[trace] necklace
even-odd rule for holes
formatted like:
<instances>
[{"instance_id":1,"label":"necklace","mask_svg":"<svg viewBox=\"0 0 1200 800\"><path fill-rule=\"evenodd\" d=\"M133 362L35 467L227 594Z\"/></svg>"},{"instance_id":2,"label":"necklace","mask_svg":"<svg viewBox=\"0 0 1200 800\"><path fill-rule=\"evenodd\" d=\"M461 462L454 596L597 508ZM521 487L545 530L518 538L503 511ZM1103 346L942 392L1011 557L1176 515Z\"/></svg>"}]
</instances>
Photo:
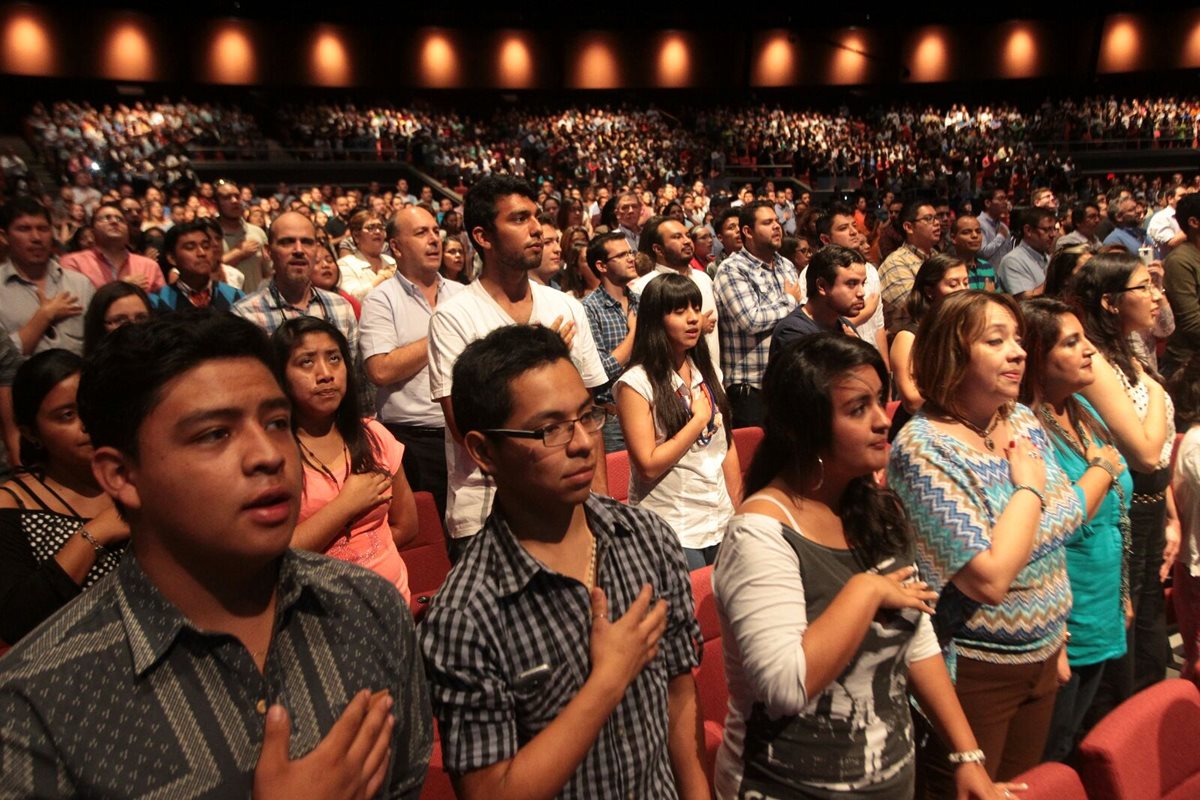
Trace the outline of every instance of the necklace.
<instances>
[{"instance_id":1,"label":"necklace","mask_svg":"<svg viewBox=\"0 0 1200 800\"><path fill-rule=\"evenodd\" d=\"M298 433L295 438L301 449L303 459L308 465L321 472L336 488L349 477L351 464L348 450L343 439L341 445L342 453L345 463L345 474L341 482L338 481L331 468L322 461L303 441Z\"/></svg>"},{"instance_id":2,"label":"necklace","mask_svg":"<svg viewBox=\"0 0 1200 800\"><path fill-rule=\"evenodd\" d=\"M990 420L986 429L975 425L966 419L957 415L951 414L951 418L960 423L982 438L985 446L989 452L994 452L995 445L991 435L998 425L1002 417L999 412L995 412Z\"/></svg>"},{"instance_id":3,"label":"necklace","mask_svg":"<svg viewBox=\"0 0 1200 800\"><path fill-rule=\"evenodd\" d=\"M596 558L597 554L597 543L595 535L589 532L590 540L590 549L587 569L585 576L584 584L590 591L595 585Z\"/></svg>"},{"instance_id":4,"label":"necklace","mask_svg":"<svg viewBox=\"0 0 1200 800\"><path fill-rule=\"evenodd\" d=\"M1054 433L1058 435L1075 451L1081 455L1086 454L1086 443L1081 435L1073 435L1071 431L1058 420L1047 404L1042 404L1039 409L1040 415L1045 422L1052 428Z\"/></svg>"}]
</instances>

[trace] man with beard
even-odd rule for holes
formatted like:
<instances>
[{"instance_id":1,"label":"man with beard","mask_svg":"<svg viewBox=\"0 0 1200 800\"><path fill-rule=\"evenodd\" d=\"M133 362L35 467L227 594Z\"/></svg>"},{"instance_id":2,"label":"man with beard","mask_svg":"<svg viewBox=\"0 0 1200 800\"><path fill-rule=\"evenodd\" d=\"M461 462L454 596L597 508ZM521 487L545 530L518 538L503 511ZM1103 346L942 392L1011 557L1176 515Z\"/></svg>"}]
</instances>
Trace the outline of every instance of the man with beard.
<instances>
[{"instance_id":1,"label":"man with beard","mask_svg":"<svg viewBox=\"0 0 1200 800\"><path fill-rule=\"evenodd\" d=\"M596 237L589 243L586 255L589 266L601 282L601 286L583 299L582 304L587 314L598 353L610 383L596 394L597 403L605 405L612 414L602 429L607 453L625 449L623 434L615 414L615 403L610 386L620 377L632 354L632 344L636 328L636 312L638 298L629 291L629 286L637 277L634 252L620 233L611 232Z\"/></svg>"},{"instance_id":2,"label":"man with beard","mask_svg":"<svg viewBox=\"0 0 1200 800\"><path fill-rule=\"evenodd\" d=\"M596 389L609 382L599 358L583 306L573 297L531 281L528 274L542 263L542 229L537 217L536 195L527 181L509 176L491 175L479 181L467 194L465 205L465 226L484 263L480 278L434 310L429 329L430 388L433 399L441 402L446 421L448 475L446 529L452 541L451 558L457 557L469 539L482 529L492 508L494 491L490 479L481 471L464 448L460 431L455 427L451 402L453 363L468 344L507 324L540 324L557 331L570 348L571 359L589 389ZM597 491L607 491L606 471L597 469L594 486Z\"/></svg>"},{"instance_id":3,"label":"man with beard","mask_svg":"<svg viewBox=\"0 0 1200 800\"><path fill-rule=\"evenodd\" d=\"M805 304L796 308L775 327L770 353L773 358L784 346L807 335L825 332L837 332L856 337L860 334L850 319L861 313L864 307L866 277L865 260L859 250L835 245L826 245L815 254L806 271L807 299Z\"/></svg>"},{"instance_id":4,"label":"man with beard","mask_svg":"<svg viewBox=\"0 0 1200 800\"><path fill-rule=\"evenodd\" d=\"M702 299L702 313L705 339L714 366L719 364L719 340L717 330L717 314L712 281L707 274L691 268L691 260L694 253L694 247L683 223L668 217L653 217L643 225L641 240L641 251L655 260L655 269L632 282L629 287L630 293L639 297L649 282L663 274L674 272L690 279L698 286Z\"/></svg>"}]
</instances>

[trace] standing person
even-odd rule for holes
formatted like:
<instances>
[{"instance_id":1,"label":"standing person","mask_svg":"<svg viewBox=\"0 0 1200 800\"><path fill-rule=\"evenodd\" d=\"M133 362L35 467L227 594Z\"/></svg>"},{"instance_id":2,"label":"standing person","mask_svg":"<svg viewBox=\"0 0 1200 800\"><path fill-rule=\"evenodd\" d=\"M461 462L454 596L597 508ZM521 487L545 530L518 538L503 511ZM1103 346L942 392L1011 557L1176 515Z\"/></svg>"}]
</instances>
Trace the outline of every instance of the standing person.
<instances>
[{"instance_id":1,"label":"standing person","mask_svg":"<svg viewBox=\"0 0 1200 800\"><path fill-rule=\"evenodd\" d=\"M5 792L21 797L140 796L167 791L184 796L323 798L384 794L415 799L420 790L432 747L427 691L410 616L394 588L381 578L336 560L288 550L300 499L300 462L290 427L290 404L273 376L271 346L256 327L229 314L169 315L116 331L85 366L79 389L79 413L93 444L92 473L129 522L130 548L112 574L19 643L0 662L0 754ZM95 744L107 735L125 745L98 759Z\"/></svg>"},{"instance_id":2,"label":"standing person","mask_svg":"<svg viewBox=\"0 0 1200 800\"><path fill-rule=\"evenodd\" d=\"M614 208L619 231L624 235L631 248L637 252L639 245L642 220L642 202L637 192L627 191L617 195Z\"/></svg>"},{"instance_id":3,"label":"standing person","mask_svg":"<svg viewBox=\"0 0 1200 800\"><path fill-rule=\"evenodd\" d=\"M24 468L0 487L0 587L0 641L13 645L51 615L115 568L125 550L129 528L90 470L93 447L78 417L77 392L83 361L78 355L62 350L48 350L32 357L18 368L12 389L15 421L20 431L20 461Z\"/></svg>"},{"instance_id":4,"label":"standing person","mask_svg":"<svg viewBox=\"0 0 1200 800\"><path fill-rule=\"evenodd\" d=\"M119 203L112 201L100 204L93 214L91 226L94 236L94 245L88 249L66 255L61 260L62 266L80 273L87 277L96 289L116 280L123 280L135 284L149 294L156 292L165 285L163 272L153 260L142 255L130 252L130 225Z\"/></svg>"},{"instance_id":5,"label":"standing person","mask_svg":"<svg viewBox=\"0 0 1200 800\"><path fill-rule=\"evenodd\" d=\"M464 244L456 238L447 237L442 246L442 258L439 271L442 276L466 286L470 281L469 271L466 267Z\"/></svg>"},{"instance_id":6,"label":"standing person","mask_svg":"<svg viewBox=\"0 0 1200 800\"><path fill-rule=\"evenodd\" d=\"M1077 393L1095 381L1092 363L1096 350L1086 337L1081 323L1066 303L1050 298L1038 298L1021 304L1025 325L1024 345L1029 356L1020 398L1038 415L1051 441L1058 463L1074 483L1087 517L1067 546L1066 559L1073 601L1067 629L1071 632L1067 647L1070 677L1064 682L1062 674L1044 759L1064 762L1074 752L1077 741L1086 731L1082 724L1100 683L1106 661L1123 656L1126 649L1125 623L1132 618L1126 555L1131 540L1129 512L1133 486L1123 458L1113 445L1113 438L1090 404Z\"/></svg>"},{"instance_id":7,"label":"standing person","mask_svg":"<svg viewBox=\"0 0 1200 800\"><path fill-rule=\"evenodd\" d=\"M530 281L529 272L542 264L542 229L536 217L536 195L525 180L503 176L488 176L476 183L466 197L465 220L473 242L485 264L479 279L435 309L429 324L430 393L433 399L441 403L446 420L448 483L446 520L454 557L483 526L491 509L494 491L490 481L469 456L454 422L451 400L454 362L467 345L498 327L510 325L544 325L558 332L571 349L573 359L589 389L598 389L609 381L599 359L583 307L571 296ZM604 468L595 471L596 491L605 491L607 486Z\"/></svg>"},{"instance_id":8,"label":"standing person","mask_svg":"<svg viewBox=\"0 0 1200 800\"><path fill-rule=\"evenodd\" d=\"M1175 209L1177 222L1185 236L1185 240L1173 248L1163 262L1165 294L1173 311L1176 325L1175 333L1168 339L1166 352L1161 365L1163 374L1169 376L1188 363L1200 349L1200 194L1193 193L1182 196Z\"/></svg>"},{"instance_id":9,"label":"standing person","mask_svg":"<svg viewBox=\"0 0 1200 800\"><path fill-rule=\"evenodd\" d=\"M1006 191L1002 188L996 187L988 191L984 196L982 204L983 212L977 217L982 230L983 240L979 253L980 257L995 265L1014 247L1007 221L1012 210Z\"/></svg>"},{"instance_id":10,"label":"standing person","mask_svg":"<svg viewBox=\"0 0 1200 800\"><path fill-rule=\"evenodd\" d=\"M696 285L702 296L702 318L703 334L714 361L714 365L719 367L719 355L720 341L718 329L718 319L712 280L706 273L695 270L690 265L695 250L682 222L667 217L652 217L643 224L640 240L641 252L653 258L655 265L653 270L633 281L628 288L633 295L640 295L647 285L661 275L674 273L686 277Z\"/></svg>"},{"instance_id":11,"label":"standing person","mask_svg":"<svg viewBox=\"0 0 1200 800\"><path fill-rule=\"evenodd\" d=\"M150 298L155 310L165 312L189 309L212 309L220 311L230 311L235 303L245 296L243 292L213 277L216 258L211 246L211 238L205 225L196 221L173 226L166 233L163 250L163 260L170 268L178 271L178 277L174 283L164 286Z\"/></svg>"},{"instance_id":12,"label":"standing person","mask_svg":"<svg viewBox=\"0 0 1200 800\"><path fill-rule=\"evenodd\" d=\"M940 225L933 206L926 202L914 201L905 205L897 220L905 236L904 243L884 259L879 268L886 325L889 335L893 335L907 323L905 304L921 263L931 255L941 236Z\"/></svg>"},{"instance_id":13,"label":"standing person","mask_svg":"<svg viewBox=\"0 0 1200 800\"><path fill-rule=\"evenodd\" d=\"M1173 582L1176 602L1191 610L1191 614L1180 614L1180 630L1183 640L1183 663L1179 676L1194 681L1200 672L1200 625L1196 624L1200 607L1200 359L1194 357L1186 366L1176 372L1169 385L1169 393L1176 403L1176 426L1184 435L1178 446L1175 458L1172 487L1184 528L1182 556L1175 564Z\"/></svg>"},{"instance_id":14,"label":"standing person","mask_svg":"<svg viewBox=\"0 0 1200 800\"><path fill-rule=\"evenodd\" d=\"M223 254L220 260L222 264L235 268L244 275L244 283L239 287L249 294L253 293L270 277L272 262L266 252L268 241L267 233L261 228L243 220L243 202L237 185L225 180L218 180L216 187L218 222L223 236Z\"/></svg>"},{"instance_id":15,"label":"standing person","mask_svg":"<svg viewBox=\"0 0 1200 800\"><path fill-rule=\"evenodd\" d=\"M993 779L1008 780L1040 763L1051 724L1059 675L1067 672L1066 623L1072 602L1064 548L1083 520L1083 508L1069 480L1058 465L1044 431L1030 410L1017 402L1027 356L1020 343L1023 330L1019 309L1007 295L968 291L949 296L923 320L917 334L913 358L915 378L925 403L896 437L888 462L888 486L895 490L913 521L921 574L939 594L934 626L956 667L956 691ZM947 759L935 737L927 750L930 797L950 797Z\"/></svg>"},{"instance_id":16,"label":"standing person","mask_svg":"<svg viewBox=\"0 0 1200 800\"><path fill-rule=\"evenodd\" d=\"M710 796L702 760L703 746L694 677L700 635L683 557L672 531L652 513L589 492L603 456L598 434L606 415L593 401L563 340L545 326L506 325L467 346L454 365L453 406L469 455L495 479L497 497L484 529L452 569L421 626L421 643L436 711L444 761L460 797L517 800L533 797L699 800Z\"/></svg>"},{"instance_id":17,"label":"standing person","mask_svg":"<svg viewBox=\"0 0 1200 800\"><path fill-rule=\"evenodd\" d=\"M431 491L440 514L445 514L447 485L446 422L441 405L431 399L429 357L429 321L438 307L464 289L462 285L439 274L443 248L433 216L420 206L408 206L398 211L389 224L389 240L398 265L396 275L370 294L364 304L361 326L361 352L368 378L375 389L380 421L404 448L404 469L410 485L415 491ZM449 239L444 246L458 244Z\"/></svg>"},{"instance_id":18,"label":"standing person","mask_svg":"<svg viewBox=\"0 0 1200 800\"><path fill-rule=\"evenodd\" d=\"M795 266L779 254L782 231L772 205L764 200L739 207L738 219L741 229L742 249L727 257L718 267L714 290L720 322L720 366L731 408L732 426L736 428L760 425L762 417L761 380L769 357L772 334L777 324L804 300Z\"/></svg>"},{"instance_id":19,"label":"standing person","mask_svg":"<svg viewBox=\"0 0 1200 800\"><path fill-rule=\"evenodd\" d=\"M864 236L860 234L855 224L853 210L847 205L839 203L833 205L827 213L818 218L816 227L821 247L831 244L857 250L863 255L866 276L864 286L864 306L851 320L863 339L877 348L888 363L887 338L880 292L881 288L879 273L875 266L866 260L869 249ZM802 271L799 279L806 291L806 277Z\"/></svg>"},{"instance_id":20,"label":"standing person","mask_svg":"<svg viewBox=\"0 0 1200 800\"><path fill-rule=\"evenodd\" d=\"M951 246L950 253L961 259L968 269L968 288L979 291L993 291L1002 290L997 282L994 268L991 263L979 255L983 242L982 228L977 217L967 214L961 214L955 220L952 226Z\"/></svg>"},{"instance_id":21,"label":"standing person","mask_svg":"<svg viewBox=\"0 0 1200 800\"><path fill-rule=\"evenodd\" d=\"M731 415L704 337L700 290L683 276L665 275L647 285L639 304L640 323L635 334L630 365L616 382L617 407L631 465L630 503L657 512L677 534L691 570L713 563L725 526L740 495L741 473L728 419Z\"/></svg>"},{"instance_id":22,"label":"standing person","mask_svg":"<svg viewBox=\"0 0 1200 800\"><path fill-rule=\"evenodd\" d=\"M998 262L996 270L998 281L1018 299L1030 299L1043 293L1050 257L1058 228L1053 211L1038 206L1015 210L1014 217L1019 226L1020 236L1017 245Z\"/></svg>"},{"instance_id":23,"label":"standing person","mask_svg":"<svg viewBox=\"0 0 1200 800\"><path fill-rule=\"evenodd\" d=\"M1179 531L1169 490L1169 466L1174 436L1174 408L1157 376L1133 356L1128 335L1152 327L1161 296L1137 255L1119 252L1094 255L1077 273L1072 284L1086 334L1098 352L1093 358L1094 382L1081 391L1113 435L1118 448L1128 462L1133 482L1131 518L1130 589L1134 620L1128 630L1127 655L1108 664L1089 717L1094 722L1132 694L1164 678L1169 656L1162 582L1169 573L1179 545Z\"/></svg>"},{"instance_id":24,"label":"standing person","mask_svg":"<svg viewBox=\"0 0 1200 800\"><path fill-rule=\"evenodd\" d=\"M349 349L339 330L323 320L302 316L286 323L271 337L275 352L276 375L293 405L292 425L303 463L303 489L300 512L292 539L292 547L321 553L369 568L395 585L407 603L411 602L406 567L397 549L417 535L416 505L401 464L404 449L378 421L363 418L359 412Z\"/></svg>"},{"instance_id":25,"label":"standing person","mask_svg":"<svg viewBox=\"0 0 1200 800\"><path fill-rule=\"evenodd\" d=\"M582 301L599 357L610 382L596 393L597 403L605 406L610 415L602 430L606 453L627 449L617 414L613 386L630 361L636 328L638 297L629 291L629 285L636 279L635 254L621 234L612 232L596 236L588 246L585 257L591 270L600 280L601 286Z\"/></svg>"},{"instance_id":26,"label":"standing person","mask_svg":"<svg viewBox=\"0 0 1200 800\"><path fill-rule=\"evenodd\" d=\"M882 402L887 376L879 351L858 340L819 333L784 351L766 370L764 435L747 477L748 495L730 524L712 578L722 629L730 702L714 779L718 799L752 798L912 797L915 742L907 690L911 690L959 759L954 781L958 798L1007 797L1004 786L993 786L977 755L979 746L956 699L929 617L934 594L916 575L911 534L902 505L873 478L886 462L887 416Z\"/></svg>"},{"instance_id":27,"label":"standing person","mask_svg":"<svg viewBox=\"0 0 1200 800\"><path fill-rule=\"evenodd\" d=\"M859 250L833 245L827 245L818 251L806 269L807 302L795 309L776 325L772 338L770 357L774 358L785 347L799 338L821 332L835 332L861 338L851 319L860 314L865 304L866 273L864 259Z\"/></svg>"},{"instance_id":28,"label":"standing person","mask_svg":"<svg viewBox=\"0 0 1200 800\"><path fill-rule=\"evenodd\" d=\"M1084 201L1071 207L1071 221L1074 228L1072 232L1059 237L1055 242L1054 249L1056 253L1064 248L1082 245L1097 251L1103 243L1095 234L1101 220L1100 209L1094 201Z\"/></svg>"},{"instance_id":29,"label":"standing person","mask_svg":"<svg viewBox=\"0 0 1200 800\"><path fill-rule=\"evenodd\" d=\"M349 222L349 230L354 246L352 251L342 256L337 262L342 274L341 288L361 302L371 290L385 281L394 274L396 267L395 259L384 251L387 238L385 223L369 211L361 210L352 215Z\"/></svg>"}]
</instances>

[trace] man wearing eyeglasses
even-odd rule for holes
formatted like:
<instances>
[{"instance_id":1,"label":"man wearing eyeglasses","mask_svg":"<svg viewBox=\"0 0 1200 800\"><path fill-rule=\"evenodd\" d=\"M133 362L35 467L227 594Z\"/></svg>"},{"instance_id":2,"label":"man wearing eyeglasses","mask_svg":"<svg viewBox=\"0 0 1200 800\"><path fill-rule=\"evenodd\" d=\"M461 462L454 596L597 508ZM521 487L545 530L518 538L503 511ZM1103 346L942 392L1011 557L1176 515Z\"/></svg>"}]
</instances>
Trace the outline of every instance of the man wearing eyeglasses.
<instances>
[{"instance_id":1,"label":"man wearing eyeglasses","mask_svg":"<svg viewBox=\"0 0 1200 800\"><path fill-rule=\"evenodd\" d=\"M879 267L886 328L892 335L909 321L906 307L906 300L915 281L916 274L924 260L930 256L941 239L940 224L933 205L927 202L913 201L903 207L897 220L905 236L905 243L887 256Z\"/></svg>"},{"instance_id":2,"label":"man wearing eyeglasses","mask_svg":"<svg viewBox=\"0 0 1200 800\"><path fill-rule=\"evenodd\" d=\"M451 540L451 558L455 558L483 526L491 509L495 489L489 479L470 458L454 420L451 400L454 364L467 345L500 327L512 325L541 325L553 329L568 343L573 361L588 389L596 389L608 383L582 305L570 295L533 282L529 274L542 263L543 233L537 217L536 194L524 179L497 175L483 178L470 189L465 200L465 226L484 263L480 278L436 308L429 324L430 389L432 398L442 404L447 426L447 460L448 474L446 528ZM596 491L606 491L605 470L596 470Z\"/></svg>"},{"instance_id":3,"label":"man wearing eyeglasses","mask_svg":"<svg viewBox=\"0 0 1200 800\"><path fill-rule=\"evenodd\" d=\"M447 769L461 798L549 797L696 800L709 797L693 669L700 640L683 553L669 527L653 514L589 492L603 457L596 435L607 414L595 404L560 337L544 327L508 326L468 345L453 367L453 407L469 456L496 484L495 505L481 534L452 570L421 627L420 639Z\"/></svg>"},{"instance_id":4,"label":"man wearing eyeglasses","mask_svg":"<svg viewBox=\"0 0 1200 800\"><path fill-rule=\"evenodd\" d=\"M165 284L162 271L154 261L146 257L129 251L130 229L126 216L117 202L109 201L98 206L92 218L92 228L95 238L95 245L90 249L65 255L61 260L62 266L80 273L87 277L97 289L113 281L122 280L136 285L149 294L159 291Z\"/></svg>"},{"instance_id":5,"label":"man wearing eyeglasses","mask_svg":"<svg viewBox=\"0 0 1200 800\"><path fill-rule=\"evenodd\" d=\"M1042 295L1051 252L1059 231L1054 212L1050 209L1042 207L1028 207L1014 211L1014 216L1019 222L1020 235L1018 244L1000 260L996 270L998 281L1019 300Z\"/></svg>"},{"instance_id":6,"label":"man wearing eyeglasses","mask_svg":"<svg viewBox=\"0 0 1200 800\"><path fill-rule=\"evenodd\" d=\"M225 180L218 180L215 193L217 202L218 220L224 235L224 254L221 259L222 264L236 268L246 276L242 289L248 294L255 292L271 273L270 263L265 253L268 242L267 234L263 229L243 219L243 203L238 185Z\"/></svg>"},{"instance_id":7,"label":"man wearing eyeglasses","mask_svg":"<svg viewBox=\"0 0 1200 800\"><path fill-rule=\"evenodd\" d=\"M636 328L636 314L638 297L629 291L630 284L638 277L635 268L635 252L621 233L614 232L598 236L589 243L586 255L589 266L601 282L599 289L591 293L582 301L601 362L609 379L609 384L597 392L596 401L614 412L615 404L611 387L623 373L632 353L632 344ZM606 453L625 449L624 437L615 413L604 424L603 433Z\"/></svg>"}]
</instances>

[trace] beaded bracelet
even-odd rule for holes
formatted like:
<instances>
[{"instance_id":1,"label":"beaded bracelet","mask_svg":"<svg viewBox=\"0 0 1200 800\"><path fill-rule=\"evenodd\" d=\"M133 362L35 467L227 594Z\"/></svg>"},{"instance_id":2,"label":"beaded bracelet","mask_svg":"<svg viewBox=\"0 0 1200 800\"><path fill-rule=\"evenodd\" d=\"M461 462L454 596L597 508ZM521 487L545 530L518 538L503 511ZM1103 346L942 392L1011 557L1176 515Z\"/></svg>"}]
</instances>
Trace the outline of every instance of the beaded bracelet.
<instances>
[{"instance_id":1,"label":"beaded bracelet","mask_svg":"<svg viewBox=\"0 0 1200 800\"><path fill-rule=\"evenodd\" d=\"M1045 512L1045 500L1042 492L1031 486L1026 484L1019 484L1014 485L1013 494L1021 490L1025 490L1034 494L1039 501L1042 511Z\"/></svg>"},{"instance_id":2,"label":"beaded bracelet","mask_svg":"<svg viewBox=\"0 0 1200 800\"><path fill-rule=\"evenodd\" d=\"M105 547L84 527L80 527L77 532L83 539L93 546L94 550L98 553L102 553L105 552Z\"/></svg>"}]
</instances>

